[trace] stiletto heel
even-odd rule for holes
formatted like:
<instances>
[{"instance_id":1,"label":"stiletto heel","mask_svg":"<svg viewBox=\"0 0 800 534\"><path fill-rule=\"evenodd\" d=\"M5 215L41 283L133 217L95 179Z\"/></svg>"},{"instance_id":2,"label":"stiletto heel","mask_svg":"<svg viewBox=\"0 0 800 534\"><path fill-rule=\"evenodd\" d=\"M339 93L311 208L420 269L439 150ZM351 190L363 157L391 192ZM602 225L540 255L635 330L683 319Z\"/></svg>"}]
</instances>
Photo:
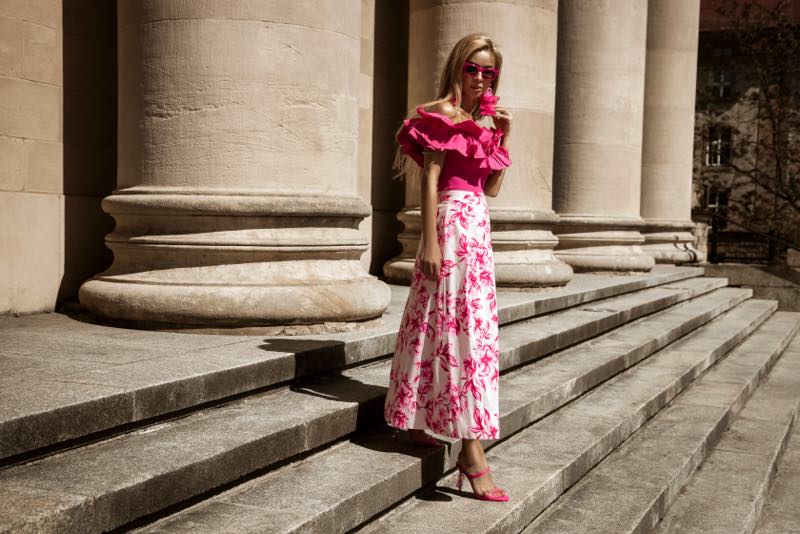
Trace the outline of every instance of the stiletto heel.
<instances>
[{"instance_id":1,"label":"stiletto heel","mask_svg":"<svg viewBox=\"0 0 800 534\"><path fill-rule=\"evenodd\" d=\"M501 502L505 502L509 500L509 496L502 491L501 488L497 487L481 495L476 493L474 485L472 481L483 476L491 471L491 468L488 466L483 470L477 473L469 473L459 462L455 462L459 472L457 483L458 490L461 491L463 476L465 476L470 480L470 484L472 488L474 497L481 500Z\"/></svg>"}]
</instances>

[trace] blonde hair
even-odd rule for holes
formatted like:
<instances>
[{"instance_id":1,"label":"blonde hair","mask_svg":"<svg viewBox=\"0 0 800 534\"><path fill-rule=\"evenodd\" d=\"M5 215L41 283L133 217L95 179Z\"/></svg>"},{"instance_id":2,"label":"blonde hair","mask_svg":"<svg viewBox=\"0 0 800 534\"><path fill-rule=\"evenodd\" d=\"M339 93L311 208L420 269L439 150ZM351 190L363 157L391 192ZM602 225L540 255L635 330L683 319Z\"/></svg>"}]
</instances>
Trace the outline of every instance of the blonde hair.
<instances>
[{"instance_id":1,"label":"blonde hair","mask_svg":"<svg viewBox=\"0 0 800 534\"><path fill-rule=\"evenodd\" d=\"M423 108L429 109L429 106L437 105L441 103L455 101L455 106L460 108L462 91L462 65L474 53L487 49L494 57L494 67L499 71L497 76L492 80L490 85L493 93L497 93L502 63L502 55L497 46L488 35L480 33L473 33L462 38L453 46L441 75L437 99L421 104ZM408 156L403 153L402 149L396 141L396 145L393 169L397 171L391 178L404 177L418 184L422 175L422 169ZM482 117L477 104L471 111L472 118L476 120ZM411 107L405 119L417 117L416 109L419 105ZM402 124L395 133L395 141L402 128Z\"/></svg>"}]
</instances>

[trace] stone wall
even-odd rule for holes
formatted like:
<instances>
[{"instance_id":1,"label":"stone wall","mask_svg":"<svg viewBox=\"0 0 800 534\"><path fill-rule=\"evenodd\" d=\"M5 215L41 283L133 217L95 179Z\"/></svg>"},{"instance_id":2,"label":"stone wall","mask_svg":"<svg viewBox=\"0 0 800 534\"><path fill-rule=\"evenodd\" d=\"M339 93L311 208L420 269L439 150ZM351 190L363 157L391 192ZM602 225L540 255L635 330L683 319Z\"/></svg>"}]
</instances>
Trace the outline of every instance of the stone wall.
<instances>
[{"instance_id":1,"label":"stone wall","mask_svg":"<svg viewBox=\"0 0 800 534\"><path fill-rule=\"evenodd\" d=\"M785 265L775 265L771 266L729 263L709 264L703 266L705 270L704 275L710 277L727 277L730 286L752 288L754 298L778 300L779 310L792 311L800 311L800 271Z\"/></svg>"},{"instance_id":2,"label":"stone wall","mask_svg":"<svg viewBox=\"0 0 800 534\"><path fill-rule=\"evenodd\" d=\"M0 6L0 197L0 313L23 313L54 310L59 300L74 298L81 282L110 264L110 254L102 242L114 223L100 210L100 200L113 190L115 183L116 73L115 3L78 0L3 0Z\"/></svg>"}]
</instances>

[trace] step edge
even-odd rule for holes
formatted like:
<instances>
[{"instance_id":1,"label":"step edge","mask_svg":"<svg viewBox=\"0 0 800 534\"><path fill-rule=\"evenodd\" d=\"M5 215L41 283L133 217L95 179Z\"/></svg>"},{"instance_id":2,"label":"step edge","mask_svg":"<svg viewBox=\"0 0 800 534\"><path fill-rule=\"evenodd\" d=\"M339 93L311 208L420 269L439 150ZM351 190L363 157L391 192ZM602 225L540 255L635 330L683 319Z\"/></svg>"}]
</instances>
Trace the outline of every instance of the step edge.
<instances>
[{"instance_id":1,"label":"step edge","mask_svg":"<svg viewBox=\"0 0 800 534\"><path fill-rule=\"evenodd\" d=\"M640 408L636 413L631 415L625 420L620 422L613 430L617 431L627 425L631 428L625 428L624 437L620 443L622 443L636 430L642 426L650 417L647 417L636 425L636 420L641 419L641 415L653 411L649 403L657 403L659 398L661 398L664 391L657 395L653 396L646 406ZM698 363L688 370L683 373L678 381L683 383L687 376L692 376L691 380L685 384L682 389L675 394L670 398L661 400L662 406L654 413L656 414L681 393L692 383L692 381L702 373L701 367L707 368L717 363L723 357L720 356L709 365L704 361ZM565 480L563 483L564 488L567 489L580 478L583 474L572 473L570 477L576 480ZM495 524L495 526L486 531L487 533L502 532L507 532L508 525L501 525ZM530 519L524 524L526 525L530 523L546 508L553 502L550 501ZM619 446L617 443L610 451L605 451L600 456L600 460ZM525 497L526 500L532 500L541 501L542 499L531 498L535 491ZM570 465L560 471L565 475L570 468ZM511 513L516 516L520 515L518 507ZM591 451L584 451L580 457L588 455ZM764 316L761 320L761 325L768 318ZM591 469L598 463L596 462L588 469ZM369 530L364 530L364 532L372 532ZM502 519L498 523L502 523ZM446 473L442 478L447 475Z\"/></svg>"},{"instance_id":2,"label":"step edge","mask_svg":"<svg viewBox=\"0 0 800 534\"><path fill-rule=\"evenodd\" d=\"M235 377L272 374L272 367L280 364L274 360L264 360L249 364L233 366L206 373L137 388L126 389L114 394L65 405L51 410L26 414L22 416L0 421L0 433L11 435L25 433L35 436L41 436L41 432L29 432L27 428L48 427L47 419L51 419L56 411L59 419L68 418L79 419L85 412L107 407L109 401L121 405L120 416L87 431L76 432L63 439L40 441L34 446L28 445L24 447L3 445L0 449L0 464L18 463L17 457L35 454L40 451L50 454L61 449L62 444L68 448L72 442L80 442L94 435L112 432L116 429L126 432L150 424L154 421L205 409L211 405L225 402L267 390L290 386L291 382L282 386L280 380L268 383L260 380L258 385L251 384L249 379L230 380ZM136 398L144 395L171 398L174 391L193 389L193 385L201 386L201 390L206 388L209 377L214 377L216 383L229 382L246 382L247 386L230 388L221 393L172 405L157 412L148 411L144 413L136 405ZM672 306L713 292L724 287L716 287L712 284L691 291L675 289L677 301L654 310L651 314ZM553 333L556 340L571 330ZM358 365L369 365L373 360L364 360ZM528 358L514 365L521 365L534 359ZM662 297L653 300L667 302L669 297ZM609 329L615 328L624 323L616 322ZM566 313L577 305L561 310ZM91 382L78 382L89 386ZM623 295L615 295L607 298L615 298ZM293 359L294 355L282 359ZM337 372L333 369L325 372Z\"/></svg>"},{"instance_id":3,"label":"step edge","mask_svg":"<svg viewBox=\"0 0 800 534\"><path fill-rule=\"evenodd\" d=\"M752 321L755 321L760 323L767 319L769 315L769 312L766 313L762 311L762 312L756 315L752 318ZM740 334L739 333L739 337L744 338L748 332L749 328L743 328ZM451 465L449 470L444 472L441 476L443 478L449 475L447 474L452 470L452 466ZM509 436L514 435L520 431L516 429L511 433L506 434ZM328 512L336 514L336 508L333 508ZM349 525L348 529L349 528L353 528L359 525ZM264 477L270 476L270 474L265 474ZM487 449L491 449L490 445ZM694 332L691 333L687 335L690 335ZM349 497L347 498L353 498L351 497L353 496ZM399 475L394 475L397 476L401 476ZM508 416L507 414L506 417ZM413 490L412 493L413 495ZM407 495L406 498L408 497ZM160 518L159 521L161 520ZM302 527L297 527L300 528Z\"/></svg>"},{"instance_id":4,"label":"step edge","mask_svg":"<svg viewBox=\"0 0 800 534\"><path fill-rule=\"evenodd\" d=\"M697 468L713 450L728 428L735 424L739 414L755 393L758 387L776 364L800 328L800 321L795 321L791 327L784 333L776 346L772 347L768 356L749 381L739 384L731 383L731 387L740 386L740 391L715 424L710 427L707 434L698 442L684 464L680 466L647 508L641 511L639 522L625 534L641 534L649 532L669 510L675 500L682 495L681 490L696 472ZM709 375L703 374L685 386L681 392L668 402L669 405L682 406L695 406L702 403L684 400L682 395L692 395L692 386ZM774 313L771 317L750 334L739 344L723 356L715 360L707 369L713 368L718 364L724 364L735 350L739 349L743 343L754 338L770 319L775 318ZM770 332L761 332L766 337L770 336ZM609 453L610 457L618 449L616 448ZM526 534L524 528L519 534ZM538 520L538 515L531 522ZM658 417L658 412L653 417Z\"/></svg>"}]
</instances>

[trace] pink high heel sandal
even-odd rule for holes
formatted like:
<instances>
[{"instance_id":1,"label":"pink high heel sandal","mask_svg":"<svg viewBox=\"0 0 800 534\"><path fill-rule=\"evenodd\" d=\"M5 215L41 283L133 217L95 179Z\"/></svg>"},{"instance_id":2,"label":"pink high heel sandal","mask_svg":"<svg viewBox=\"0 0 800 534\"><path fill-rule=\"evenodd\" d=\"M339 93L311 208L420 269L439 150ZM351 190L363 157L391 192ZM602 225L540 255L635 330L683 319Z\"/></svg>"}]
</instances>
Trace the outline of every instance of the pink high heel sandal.
<instances>
[{"instance_id":1,"label":"pink high heel sandal","mask_svg":"<svg viewBox=\"0 0 800 534\"><path fill-rule=\"evenodd\" d=\"M497 487L481 495L475 493L475 489L472 480L476 479L490 472L491 468L488 466L483 470L477 473L470 473L458 462L456 462L456 467L458 468L459 474L457 481L457 488L461 492L464 474L470 481L470 485L472 486L474 497L481 500L501 502L505 502L509 500L509 496L504 493L499 493L504 491Z\"/></svg>"}]
</instances>

